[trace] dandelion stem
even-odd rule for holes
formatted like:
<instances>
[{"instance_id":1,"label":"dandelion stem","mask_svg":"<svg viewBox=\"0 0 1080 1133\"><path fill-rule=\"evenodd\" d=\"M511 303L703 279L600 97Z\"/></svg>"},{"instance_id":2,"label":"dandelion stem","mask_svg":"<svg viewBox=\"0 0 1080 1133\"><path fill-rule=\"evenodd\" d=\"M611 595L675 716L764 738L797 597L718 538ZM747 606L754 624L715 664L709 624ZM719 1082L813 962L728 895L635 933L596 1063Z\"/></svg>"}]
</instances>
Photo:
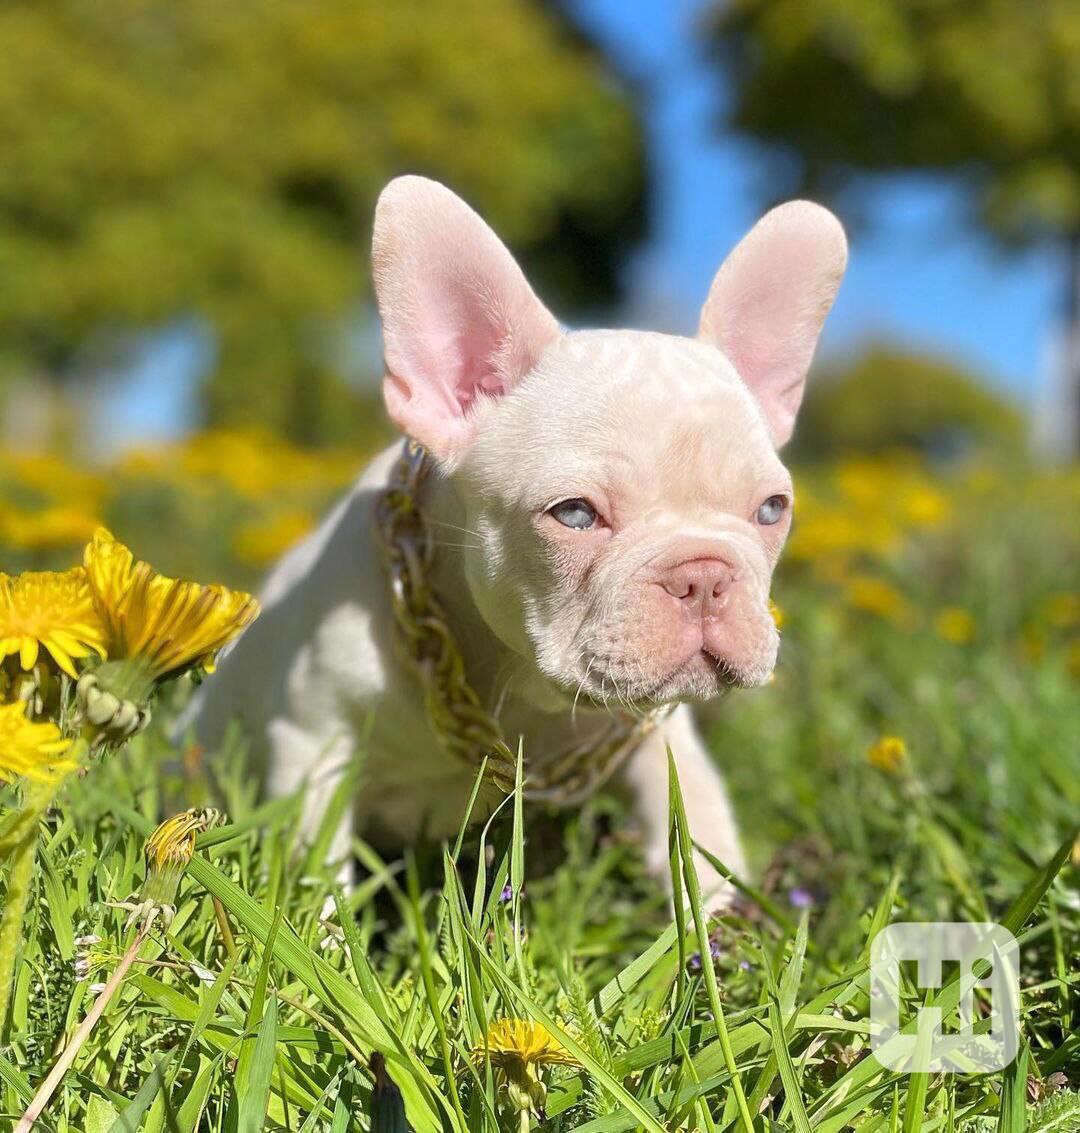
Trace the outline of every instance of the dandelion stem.
<instances>
[{"instance_id":1,"label":"dandelion stem","mask_svg":"<svg viewBox=\"0 0 1080 1133\"><path fill-rule=\"evenodd\" d=\"M8 1035L8 1013L14 986L17 954L23 934L23 925L32 882L39 830L39 817L47 808L59 786L59 780L45 783L34 783L28 788L24 806L0 845L0 853L9 855L10 866L7 879L5 904L0 922L0 1035L6 1043Z\"/></svg>"},{"instance_id":2,"label":"dandelion stem","mask_svg":"<svg viewBox=\"0 0 1080 1133\"><path fill-rule=\"evenodd\" d=\"M15 1128L14 1133L31 1133L34 1125L97 1023L121 984L149 933L149 925L139 930L102 991L98 995L89 1011L45 1080L38 1089L33 1099Z\"/></svg>"},{"instance_id":3,"label":"dandelion stem","mask_svg":"<svg viewBox=\"0 0 1080 1133\"><path fill-rule=\"evenodd\" d=\"M22 938L22 927L31 886L37 841L37 827L35 822L18 843L13 853L7 881L6 900L0 927L0 1031L7 1041L7 1018L14 982L17 952Z\"/></svg>"},{"instance_id":4,"label":"dandelion stem","mask_svg":"<svg viewBox=\"0 0 1080 1133\"><path fill-rule=\"evenodd\" d=\"M231 957L235 955L237 950L234 938L225 908L219 898L215 896L212 901L218 926L227 955Z\"/></svg>"}]
</instances>

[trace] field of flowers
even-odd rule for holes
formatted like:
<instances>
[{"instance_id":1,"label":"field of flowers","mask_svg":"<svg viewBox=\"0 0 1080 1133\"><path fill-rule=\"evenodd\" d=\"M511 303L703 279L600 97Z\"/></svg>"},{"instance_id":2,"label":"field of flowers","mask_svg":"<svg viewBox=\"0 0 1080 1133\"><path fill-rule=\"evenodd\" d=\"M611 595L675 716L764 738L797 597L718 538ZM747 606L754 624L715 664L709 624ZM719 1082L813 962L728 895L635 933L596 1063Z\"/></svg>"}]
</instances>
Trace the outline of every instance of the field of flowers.
<instances>
[{"instance_id":1,"label":"field of flowers","mask_svg":"<svg viewBox=\"0 0 1080 1133\"><path fill-rule=\"evenodd\" d=\"M631 827L618 799L598 799L573 816L533 814L513 803L489 831L468 830L454 847L420 846L403 862L384 862L358 841L366 879L344 894L321 864L320 847L295 842L297 798L261 803L242 765L242 736L222 754L172 748L166 727L191 678L212 680L212 654L252 613L246 596L267 564L310 527L362 464L362 454L304 452L267 435L213 432L92 470L54 455L0 456L0 633L5 701L1 708L0 1126L68 1131L321 1130L709 1130L888 1133L1080 1130L1080 720L1080 596L1076 588L1080 474L968 460L933 466L907 453L853 458L796 472L796 526L774 589L785 645L774 682L707 709L704 726L731 787L753 865L733 911L714 920L700 901L676 782L672 792L672 871L681 894L676 913L643 871ZM907 920L999 920L1022 940L1022 1056L1000 1074L903 1076L884 1070L868 1053L867 941L887 922ZM67 569L85 563L70 579L80 630L46 640L26 622L27 594L58 584L7 576ZM110 658L90 679L79 672L102 651ZM331 805L325 833L352 788L348 782ZM171 575L233 587L184 587ZM937 1002L954 1015L947 984ZM909 1012L924 993L905 988Z\"/></svg>"}]
</instances>

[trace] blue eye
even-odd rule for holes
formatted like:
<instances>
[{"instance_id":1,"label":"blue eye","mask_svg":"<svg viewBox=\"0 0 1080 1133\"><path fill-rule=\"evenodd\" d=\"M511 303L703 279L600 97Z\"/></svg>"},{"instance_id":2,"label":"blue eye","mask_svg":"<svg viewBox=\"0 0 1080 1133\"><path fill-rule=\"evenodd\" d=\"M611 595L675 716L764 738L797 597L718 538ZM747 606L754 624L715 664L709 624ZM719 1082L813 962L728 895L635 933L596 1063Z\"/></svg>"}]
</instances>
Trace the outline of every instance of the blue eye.
<instances>
[{"instance_id":1,"label":"blue eye","mask_svg":"<svg viewBox=\"0 0 1080 1133\"><path fill-rule=\"evenodd\" d=\"M597 512L585 499L575 498L560 502L549 509L549 514L564 526L577 530L587 530L595 525L597 518Z\"/></svg>"},{"instance_id":2,"label":"blue eye","mask_svg":"<svg viewBox=\"0 0 1080 1133\"><path fill-rule=\"evenodd\" d=\"M762 525L772 525L777 523L781 518L787 506L787 499L781 495L774 495L765 500L758 509L756 515L757 522Z\"/></svg>"}]
</instances>

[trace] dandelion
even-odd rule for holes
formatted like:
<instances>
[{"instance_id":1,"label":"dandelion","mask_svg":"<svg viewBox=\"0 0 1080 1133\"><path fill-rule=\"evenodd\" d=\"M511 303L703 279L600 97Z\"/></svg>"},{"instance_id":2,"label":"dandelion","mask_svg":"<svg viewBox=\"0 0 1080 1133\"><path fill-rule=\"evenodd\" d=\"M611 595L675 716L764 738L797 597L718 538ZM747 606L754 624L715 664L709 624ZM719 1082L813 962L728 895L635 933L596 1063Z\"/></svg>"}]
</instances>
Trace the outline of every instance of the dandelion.
<instances>
[{"instance_id":1,"label":"dandelion","mask_svg":"<svg viewBox=\"0 0 1080 1133\"><path fill-rule=\"evenodd\" d=\"M780 606L770 598L768 605L769 613L775 625L778 630L782 629L785 621L785 617L784 612Z\"/></svg>"},{"instance_id":2,"label":"dandelion","mask_svg":"<svg viewBox=\"0 0 1080 1133\"><path fill-rule=\"evenodd\" d=\"M544 1067L555 1065L579 1065L577 1061L543 1025L519 1018L505 1018L495 1022L490 1026L483 1044L474 1050L474 1057L481 1063L487 1058L499 1074L507 1108L518 1117L519 1130L528 1130L530 1114L544 1122L547 1089L539 1074Z\"/></svg>"},{"instance_id":3,"label":"dandelion","mask_svg":"<svg viewBox=\"0 0 1080 1133\"><path fill-rule=\"evenodd\" d=\"M206 586L161 575L145 562L135 560L131 551L102 527L85 550L84 563L94 599L108 630L111 657L141 661L152 680L160 680L198 666L212 671L215 654L253 621L260 609L253 596L215 584Z\"/></svg>"},{"instance_id":4,"label":"dandelion","mask_svg":"<svg viewBox=\"0 0 1080 1133\"><path fill-rule=\"evenodd\" d=\"M0 782L9 782L19 776L45 783L54 782L78 765L72 760L65 758L73 742L63 738L57 726L51 722L33 722L27 717L25 704L18 702L0 706Z\"/></svg>"},{"instance_id":5,"label":"dandelion","mask_svg":"<svg viewBox=\"0 0 1080 1133\"><path fill-rule=\"evenodd\" d=\"M105 629L95 608L86 573L81 567L65 572L27 572L14 577L0 573L0 657L17 655L22 670L31 670L38 661L39 654L43 649L61 670L73 679L77 677L75 662L93 654L105 656Z\"/></svg>"},{"instance_id":6,"label":"dandelion","mask_svg":"<svg viewBox=\"0 0 1080 1133\"><path fill-rule=\"evenodd\" d=\"M867 752L867 758L872 766L888 774L897 774L907 760L907 747L905 741L900 737L893 735L887 735L882 737L870 746Z\"/></svg>"},{"instance_id":7,"label":"dandelion","mask_svg":"<svg viewBox=\"0 0 1080 1133\"><path fill-rule=\"evenodd\" d=\"M894 623L901 623L908 620L909 614L907 603L901 594L885 580L869 576L860 575L852 578L847 585L846 592L847 598L852 607L858 610L878 616Z\"/></svg>"},{"instance_id":8,"label":"dandelion","mask_svg":"<svg viewBox=\"0 0 1080 1133\"><path fill-rule=\"evenodd\" d=\"M1059 593L1051 596L1044 604L1044 609L1046 621L1055 628L1064 629L1069 629L1080 623L1080 594L1072 593Z\"/></svg>"},{"instance_id":9,"label":"dandelion","mask_svg":"<svg viewBox=\"0 0 1080 1133\"><path fill-rule=\"evenodd\" d=\"M902 507L905 518L916 527L937 527L949 518L951 510L948 498L930 485L912 485L902 497Z\"/></svg>"},{"instance_id":10,"label":"dandelion","mask_svg":"<svg viewBox=\"0 0 1080 1133\"><path fill-rule=\"evenodd\" d=\"M310 531L314 525L314 518L310 512L300 509L291 509L281 512L269 519L244 525L236 534L233 540L233 552L243 563L262 568L276 560Z\"/></svg>"},{"instance_id":11,"label":"dandelion","mask_svg":"<svg viewBox=\"0 0 1080 1133\"><path fill-rule=\"evenodd\" d=\"M99 729L100 738L123 739L142 729L149 720L148 701L157 682L175 677L195 667L211 672L217 652L240 633L258 615L259 605L252 596L217 585L205 585L163 577L145 562L135 560L132 552L104 529L97 530L83 557L94 604L105 626L109 661L81 678L78 687L79 702L88 723Z\"/></svg>"},{"instance_id":12,"label":"dandelion","mask_svg":"<svg viewBox=\"0 0 1080 1133\"><path fill-rule=\"evenodd\" d=\"M86 541L99 524L99 520L87 512L68 506L58 505L27 513L12 511L5 515L0 525L6 542L21 549L39 551L76 546Z\"/></svg>"},{"instance_id":13,"label":"dandelion","mask_svg":"<svg viewBox=\"0 0 1080 1133\"><path fill-rule=\"evenodd\" d=\"M961 607L945 607L938 613L934 623L937 634L944 640L955 645L967 645L975 638L976 624L974 617L965 609Z\"/></svg>"},{"instance_id":14,"label":"dandelion","mask_svg":"<svg viewBox=\"0 0 1080 1133\"><path fill-rule=\"evenodd\" d=\"M146 879L138 899L117 903L112 906L129 910L128 926L140 919L145 930L160 916L166 930L175 916L175 899L179 884L194 854L197 835L220 823L223 819L221 812L208 808L191 808L164 821L153 832L145 845L144 852L147 864Z\"/></svg>"}]
</instances>

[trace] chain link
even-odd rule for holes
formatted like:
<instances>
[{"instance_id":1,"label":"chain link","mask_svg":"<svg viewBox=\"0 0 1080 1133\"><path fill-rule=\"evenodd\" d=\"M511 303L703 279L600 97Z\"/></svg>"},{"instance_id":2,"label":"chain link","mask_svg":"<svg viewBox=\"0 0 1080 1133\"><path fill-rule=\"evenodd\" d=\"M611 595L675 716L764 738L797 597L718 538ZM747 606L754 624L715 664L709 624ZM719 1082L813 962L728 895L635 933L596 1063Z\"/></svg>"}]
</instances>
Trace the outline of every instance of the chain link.
<instances>
[{"instance_id":1,"label":"chain link","mask_svg":"<svg viewBox=\"0 0 1080 1133\"><path fill-rule=\"evenodd\" d=\"M376 504L376 531L388 575L392 610L401 644L421 683L428 720L442 744L453 756L477 770L487 758L486 778L507 794L514 789L517 758L506 741L499 723L484 707L468 681L463 662L440 603L429 582L435 546L419 503L420 491L433 463L422 445L407 441ZM597 741L578 744L527 772L525 797L563 804L578 802L606 780L656 725L657 713L639 717L621 714L614 716L607 734Z\"/></svg>"}]
</instances>

